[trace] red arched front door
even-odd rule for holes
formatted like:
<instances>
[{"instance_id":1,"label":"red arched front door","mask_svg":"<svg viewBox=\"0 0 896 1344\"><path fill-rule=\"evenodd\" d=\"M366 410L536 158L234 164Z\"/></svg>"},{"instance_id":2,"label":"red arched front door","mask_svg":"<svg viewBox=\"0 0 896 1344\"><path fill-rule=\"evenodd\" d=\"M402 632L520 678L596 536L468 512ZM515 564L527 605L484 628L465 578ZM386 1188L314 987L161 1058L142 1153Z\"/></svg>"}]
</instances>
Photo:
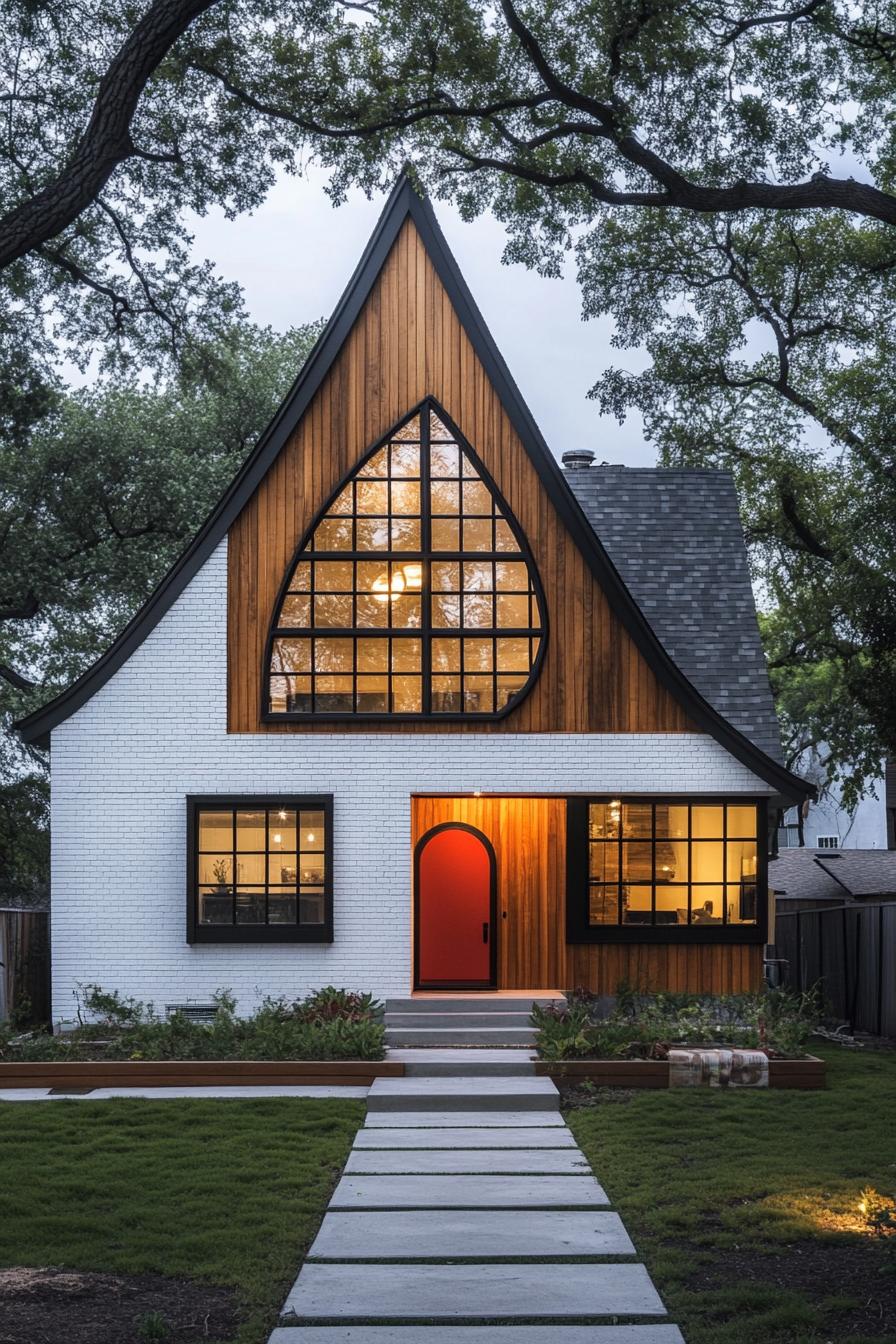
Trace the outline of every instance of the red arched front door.
<instances>
[{"instance_id":1,"label":"red arched front door","mask_svg":"<svg viewBox=\"0 0 896 1344\"><path fill-rule=\"evenodd\" d=\"M418 843L415 858L416 900L416 957L415 982L418 988L494 988L496 964L495 930L496 883L494 850L484 835L463 823L446 823L430 830Z\"/></svg>"}]
</instances>

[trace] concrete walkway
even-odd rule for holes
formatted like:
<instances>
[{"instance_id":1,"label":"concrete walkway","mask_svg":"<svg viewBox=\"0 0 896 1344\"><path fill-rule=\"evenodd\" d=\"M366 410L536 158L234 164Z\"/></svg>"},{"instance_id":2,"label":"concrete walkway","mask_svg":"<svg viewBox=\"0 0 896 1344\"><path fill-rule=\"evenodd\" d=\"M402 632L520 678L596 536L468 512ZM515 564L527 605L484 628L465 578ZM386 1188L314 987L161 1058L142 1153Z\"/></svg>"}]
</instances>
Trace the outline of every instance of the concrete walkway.
<instances>
[{"instance_id":1,"label":"concrete walkway","mask_svg":"<svg viewBox=\"0 0 896 1344\"><path fill-rule=\"evenodd\" d=\"M529 1052L466 1049L454 1051L396 1050L414 1067L408 1078L376 1080L369 1092L367 1122L359 1132L316 1239L290 1293L269 1344L585 1344L684 1344L679 1329L666 1321L665 1308L622 1223L559 1114L559 1096L551 1081L535 1077ZM488 1064L501 1064L500 1072L485 1071Z\"/></svg>"}]
</instances>

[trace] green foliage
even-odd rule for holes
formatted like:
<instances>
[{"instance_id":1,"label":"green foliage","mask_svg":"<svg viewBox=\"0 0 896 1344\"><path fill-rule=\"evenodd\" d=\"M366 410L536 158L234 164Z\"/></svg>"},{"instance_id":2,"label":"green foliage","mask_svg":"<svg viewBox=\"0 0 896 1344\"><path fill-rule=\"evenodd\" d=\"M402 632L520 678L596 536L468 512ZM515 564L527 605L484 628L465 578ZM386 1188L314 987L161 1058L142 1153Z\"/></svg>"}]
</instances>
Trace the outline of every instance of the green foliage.
<instances>
[{"instance_id":1,"label":"green foliage","mask_svg":"<svg viewBox=\"0 0 896 1344\"><path fill-rule=\"evenodd\" d=\"M378 1005L372 996L328 987L291 1002L284 998L265 998L252 1016L236 1017L234 996L220 989L214 997L217 1012L210 1023L195 1022L180 1011L161 1019L153 1005L92 985L82 986L78 1004L79 1029L56 1037L45 1031L18 1036L10 1025L0 1024L0 1060L44 1061L59 1060L378 1060L384 1058L384 1030Z\"/></svg>"},{"instance_id":2,"label":"green foliage","mask_svg":"<svg viewBox=\"0 0 896 1344\"><path fill-rule=\"evenodd\" d=\"M821 1044L817 1051L827 1062L827 1088L819 1091L690 1089L604 1093L598 1102L568 1112L568 1122L644 1260L670 1314L690 1344L819 1344L823 1341L881 1342L889 1337L885 1269L893 1239L871 1236L858 1215L860 1192L870 1184L879 1190L892 1189L892 1117L896 1103L896 1052L852 1051Z\"/></svg>"},{"instance_id":3,"label":"green foliage","mask_svg":"<svg viewBox=\"0 0 896 1344\"><path fill-rule=\"evenodd\" d=\"M4 1177L0 1191L0 1263L200 1279L236 1290L240 1325L227 1344L258 1344L269 1337L303 1256L312 1242L365 1110L363 1101L262 1098L230 1101L191 1099L170 1101L135 1099L25 1103L0 1108L0 1140Z\"/></svg>"},{"instance_id":4,"label":"green foliage","mask_svg":"<svg viewBox=\"0 0 896 1344\"><path fill-rule=\"evenodd\" d=\"M538 1031L536 1047L541 1058L552 1061L583 1058L604 1059L620 1058L665 1059L671 1046L696 1045L768 1050L769 1055L795 1059L805 1054L807 1041L819 1018L816 995L799 995L781 990L767 990L754 994L723 996L695 996L672 994L640 995L623 986L609 1014L603 1014L599 997L578 990L560 1007L533 1005L532 1020Z\"/></svg>"},{"instance_id":5,"label":"green foliage","mask_svg":"<svg viewBox=\"0 0 896 1344\"><path fill-rule=\"evenodd\" d=\"M141 1316L136 1324L136 1333L139 1339L146 1344L153 1344L170 1339L172 1335L172 1328L165 1316L161 1312L153 1311Z\"/></svg>"}]
</instances>

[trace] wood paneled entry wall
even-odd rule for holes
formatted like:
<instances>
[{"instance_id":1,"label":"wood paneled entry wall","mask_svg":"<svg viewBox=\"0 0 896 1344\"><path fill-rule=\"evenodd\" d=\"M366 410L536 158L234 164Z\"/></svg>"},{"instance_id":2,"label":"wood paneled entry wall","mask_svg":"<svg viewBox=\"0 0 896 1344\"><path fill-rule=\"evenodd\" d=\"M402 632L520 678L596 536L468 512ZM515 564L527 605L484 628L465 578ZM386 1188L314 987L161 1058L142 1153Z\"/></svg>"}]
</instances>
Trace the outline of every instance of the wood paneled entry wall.
<instances>
[{"instance_id":1,"label":"wood paneled entry wall","mask_svg":"<svg viewBox=\"0 0 896 1344\"><path fill-rule=\"evenodd\" d=\"M620 980L652 991L736 993L758 989L762 979L762 946L651 944L647 943L570 945L566 943L566 799L554 796L417 796L411 799L412 852L425 832L445 822L462 822L484 833L494 848L497 866L497 957L499 989L584 989L613 995Z\"/></svg>"}]
</instances>

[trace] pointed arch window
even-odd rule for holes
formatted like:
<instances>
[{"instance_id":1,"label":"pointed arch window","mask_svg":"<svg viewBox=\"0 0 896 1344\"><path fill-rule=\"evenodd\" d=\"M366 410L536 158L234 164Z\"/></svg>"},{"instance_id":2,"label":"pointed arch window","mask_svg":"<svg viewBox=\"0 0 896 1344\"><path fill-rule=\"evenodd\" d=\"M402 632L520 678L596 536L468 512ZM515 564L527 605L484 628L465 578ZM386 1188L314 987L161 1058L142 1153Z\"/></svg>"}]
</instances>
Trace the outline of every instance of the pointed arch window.
<instances>
[{"instance_id":1,"label":"pointed arch window","mask_svg":"<svg viewBox=\"0 0 896 1344\"><path fill-rule=\"evenodd\" d=\"M429 398L376 444L329 501L303 539L281 589L266 650L264 719L323 717L492 718L508 714L528 692L539 670L546 635L544 599L534 562L522 532L476 454L438 404Z\"/></svg>"}]
</instances>

